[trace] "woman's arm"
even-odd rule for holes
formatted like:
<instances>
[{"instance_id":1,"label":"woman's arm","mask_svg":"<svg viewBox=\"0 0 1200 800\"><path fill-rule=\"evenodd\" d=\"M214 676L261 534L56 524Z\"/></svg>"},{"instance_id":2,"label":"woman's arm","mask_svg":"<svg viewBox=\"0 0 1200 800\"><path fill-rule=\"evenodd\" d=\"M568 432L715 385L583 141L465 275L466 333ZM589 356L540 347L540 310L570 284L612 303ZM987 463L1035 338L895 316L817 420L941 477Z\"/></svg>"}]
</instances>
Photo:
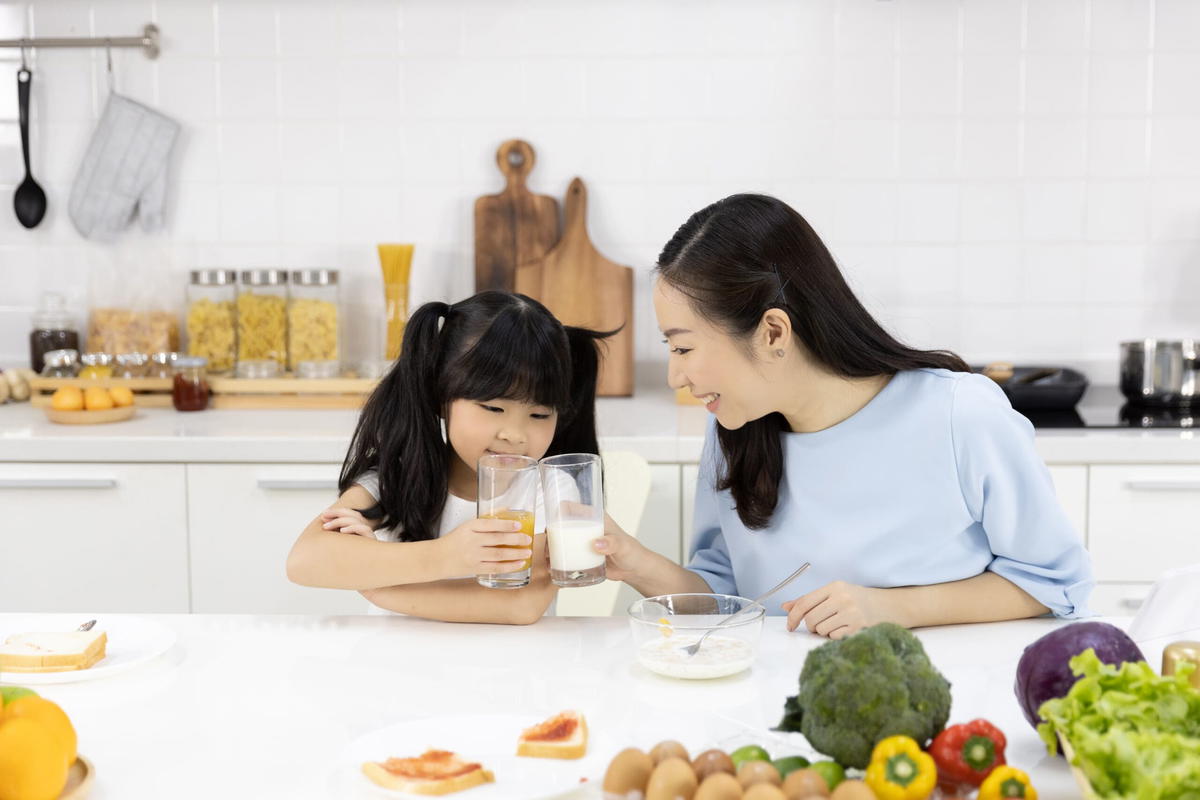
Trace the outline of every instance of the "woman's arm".
<instances>
[{"instance_id":1,"label":"woman's arm","mask_svg":"<svg viewBox=\"0 0 1200 800\"><path fill-rule=\"evenodd\" d=\"M712 590L706 581L694 572L684 568L664 556L651 550L623 531L611 518L606 515L605 536L594 543L595 550L606 555L606 577L611 580L623 581L646 597L676 593L708 593Z\"/></svg>"},{"instance_id":2,"label":"woman's arm","mask_svg":"<svg viewBox=\"0 0 1200 800\"><path fill-rule=\"evenodd\" d=\"M538 534L533 549L533 568L529 585L519 589L498 590L483 587L473 579L452 579L414 585L400 585L364 590L362 595L378 607L408 615L443 621L512 624L532 624L541 618L556 595L557 587L551 582L546 561L546 536Z\"/></svg>"}]
</instances>

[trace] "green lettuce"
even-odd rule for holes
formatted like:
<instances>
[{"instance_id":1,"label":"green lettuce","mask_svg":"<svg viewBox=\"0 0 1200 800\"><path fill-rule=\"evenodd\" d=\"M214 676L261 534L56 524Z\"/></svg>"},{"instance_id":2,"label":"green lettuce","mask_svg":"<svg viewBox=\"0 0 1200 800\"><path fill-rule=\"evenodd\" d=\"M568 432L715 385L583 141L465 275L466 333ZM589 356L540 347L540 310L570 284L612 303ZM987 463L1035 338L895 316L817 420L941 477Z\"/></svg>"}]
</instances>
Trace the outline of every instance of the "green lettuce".
<instances>
[{"instance_id":1,"label":"green lettuce","mask_svg":"<svg viewBox=\"0 0 1200 800\"><path fill-rule=\"evenodd\" d=\"M1085 773L1099 797L1114 800L1200 800L1200 691L1190 685L1188 676L1196 666L1185 662L1174 676L1158 676L1145 661L1124 663L1118 666L1102 663L1091 648L1070 660L1071 671L1080 677L1065 697L1049 700L1039 708L1039 715L1044 721L1037 730L1053 755L1057 750L1057 733L1061 733L1074 750L1074 764Z\"/></svg>"}]
</instances>

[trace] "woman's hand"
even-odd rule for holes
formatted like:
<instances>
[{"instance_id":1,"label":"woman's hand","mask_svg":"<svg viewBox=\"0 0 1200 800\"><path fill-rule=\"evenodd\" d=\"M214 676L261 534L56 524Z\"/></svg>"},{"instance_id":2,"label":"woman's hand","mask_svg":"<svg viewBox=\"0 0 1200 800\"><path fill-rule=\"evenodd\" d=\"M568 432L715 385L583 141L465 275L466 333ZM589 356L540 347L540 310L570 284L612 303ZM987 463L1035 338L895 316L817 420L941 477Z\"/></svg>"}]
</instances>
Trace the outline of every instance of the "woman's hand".
<instances>
[{"instance_id":1,"label":"woman's hand","mask_svg":"<svg viewBox=\"0 0 1200 800\"><path fill-rule=\"evenodd\" d=\"M483 574L514 572L525 568L527 560L531 558L533 541L530 536L522 532L520 521L497 519L473 519L464 523L437 540L441 548L445 577L458 577Z\"/></svg>"},{"instance_id":2,"label":"woman's hand","mask_svg":"<svg viewBox=\"0 0 1200 800\"><path fill-rule=\"evenodd\" d=\"M355 534L369 538L374 538L374 527L360 512L350 508L334 506L323 511L320 516L324 530Z\"/></svg>"},{"instance_id":3,"label":"woman's hand","mask_svg":"<svg viewBox=\"0 0 1200 800\"><path fill-rule=\"evenodd\" d=\"M607 580L624 581L636 574L640 558L645 549L636 539L625 532L606 514L605 519L605 532L603 537L592 541L594 551L606 555L605 572Z\"/></svg>"},{"instance_id":4,"label":"woman's hand","mask_svg":"<svg viewBox=\"0 0 1200 800\"><path fill-rule=\"evenodd\" d=\"M886 597L887 589L864 587L840 581L835 581L791 601L783 603L782 607L788 614L787 629L794 632L803 622L811 632L832 639L842 639L876 623L887 621L900 622L888 615L889 605Z\"/></svg>"}]
</instances>

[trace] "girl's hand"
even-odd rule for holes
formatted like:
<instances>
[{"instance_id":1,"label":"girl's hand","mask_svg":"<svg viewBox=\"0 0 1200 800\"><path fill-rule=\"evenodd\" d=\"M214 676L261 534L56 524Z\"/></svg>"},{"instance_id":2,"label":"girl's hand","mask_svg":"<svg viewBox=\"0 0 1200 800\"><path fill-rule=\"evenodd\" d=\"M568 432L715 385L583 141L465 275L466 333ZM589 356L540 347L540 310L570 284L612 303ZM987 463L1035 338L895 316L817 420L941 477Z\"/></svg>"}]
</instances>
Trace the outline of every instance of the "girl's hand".
<instances>
[{"instance_id":1,"label":"girl's hand","mask_svg":"<svg viewBox=\"0 0 1200 800\"><path fill-rule=\"evenodd\" d=\"M442 545L444 572L449 577L460 577L468 575L513 572L524 568L526 560L531 558L533 541L530 536L521 532L521 522L499 519L472 519L436 540Z\"/></svg>"},{"instance_id":2,"label":"girl's hand","mask_svg":"<svg viewBox=\"0 0 1200 800\"><path fill-rule=\"evenodd\" d=\"M606 555L605 572L607 580L624 581L637 572L637 566L644 547L633 537L623 531L611 518L606 515L604 536L593 541L592 546L595 551Z\"/></svg>"},{"instance_id":3,"label":"girl's hand","mask_svg":"<svg viewBox=\"0 0 1200 800\"><path fill-rule=\"evenodd\" d=\"M323 523L322 527L326 530L359 535L368 538L374 538L374 529L370 522L359 512L353 509L341 507L332 507L322 512L320 516Z\"/></svg>"},{"instance_id":4,"label":"girl's hand","mask_svg":"<svg viewBox=\"0 0 1200 800\"><path fill-rule=\"evenodd\" d=\"M835 581L791 601L782 603L782 608L788 613L787 628L793 632L803 622L811 632L832 639L841 639L877 623L885 621L897 621L888 617L887 590L860 586L840 581Z\"/></svg>"}]
</instances>

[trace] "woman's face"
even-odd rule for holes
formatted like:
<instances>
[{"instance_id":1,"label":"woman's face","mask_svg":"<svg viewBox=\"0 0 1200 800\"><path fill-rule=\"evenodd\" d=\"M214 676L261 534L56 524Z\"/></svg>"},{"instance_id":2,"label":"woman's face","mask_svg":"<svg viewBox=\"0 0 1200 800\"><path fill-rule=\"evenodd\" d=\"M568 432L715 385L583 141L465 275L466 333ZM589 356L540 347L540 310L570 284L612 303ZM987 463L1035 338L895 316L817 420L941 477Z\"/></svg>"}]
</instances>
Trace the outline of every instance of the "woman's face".
<instances>
[{"instance_id":1,"label":"woman's face","mask_svg":"<svg viewBox=\"0 0 1200 800\"><path fill-rule=\"evenodd\" d=\"M538 459L544 455L553 438L557 421L557 412L551 408L508 399L499 399L483 401L456 399L450 403L447 415L447 435L451 446L457 456L473 471L483 455L491 453L520 455Z\"/></svg>"},{"instance_id":2,"label":"woman's face","mask_svg":"<svg viewBox=\"0 0 1200 800\"><path fill-rule=\"evenodd\" d=\"M752 339L749 354L746 345L697 315L684 295L660 278L656 283L653 300L659 329L663 334L669 349L668 384L675 389L685 388L706 402L706 407L725 429L737 429L774 411L768 399L768 384L763 372L763 362L756 357L758 349L764 349Z\"/></svg>"}]
</instances>

